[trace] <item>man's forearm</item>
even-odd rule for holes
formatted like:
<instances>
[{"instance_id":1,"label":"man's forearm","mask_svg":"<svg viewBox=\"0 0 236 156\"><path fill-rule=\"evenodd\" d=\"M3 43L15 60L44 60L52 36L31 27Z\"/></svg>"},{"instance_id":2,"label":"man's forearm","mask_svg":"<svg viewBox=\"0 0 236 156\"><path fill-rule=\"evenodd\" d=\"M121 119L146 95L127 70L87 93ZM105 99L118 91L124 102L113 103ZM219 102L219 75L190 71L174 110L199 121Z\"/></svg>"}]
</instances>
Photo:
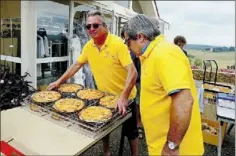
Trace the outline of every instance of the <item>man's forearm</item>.
<instances>
[{"instance_id":1,"label":"man's forearm","mask_svg":"<svg viewBox=\"0 0 236 156\"><path fill-rule=\"evenodd\" d=\"M84 64L80 64L77 62L73 64L67 69L67 70L58 80L58 81L60 84L63 83L74 75L83 65Z\"/></svg>"},{"instance_id":2,"label":"man's forearm","mask_svg":"<svg viewBox=\"0 0 236 156\"><path fill-rule=\"evenodd\" d=\"M127 76L125 88L123 90L122 94L125 98L129 98L129 96L132 90L136 83L137 75L137 73L136 68L130 68L132 69L128 69L128 74Z\"/></svg>"},{"instance_id":3,"label":"man's forearm","mask_svg":"<svg viewBox=\"0 0 236 156\"><path fill-rule=\"evenodd\" d=\"M193 99L189 90L182 90L178 93L175 93L177 94L171 96L172 98L172 103L170 109L170 126L167 138L168 141L171 141L177 144L178 145L180 145L186 132L188 129L191 119L192 107L193 103Z\"/></svg>"}]
</instances>

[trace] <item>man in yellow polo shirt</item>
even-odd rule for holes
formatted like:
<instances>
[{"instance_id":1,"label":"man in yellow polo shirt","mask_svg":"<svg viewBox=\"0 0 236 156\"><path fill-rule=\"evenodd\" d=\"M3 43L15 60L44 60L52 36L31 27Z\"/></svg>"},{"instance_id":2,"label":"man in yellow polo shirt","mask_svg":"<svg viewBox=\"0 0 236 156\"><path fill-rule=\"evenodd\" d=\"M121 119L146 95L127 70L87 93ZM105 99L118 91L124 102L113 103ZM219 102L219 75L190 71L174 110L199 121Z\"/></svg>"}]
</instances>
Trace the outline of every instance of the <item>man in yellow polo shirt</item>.
<instances>
[{"instance_id":1,"label":"man in yellow polo shirt","mask_svg":"<svg viewBox=\"0 0 236 156\"><path fill-rule=\"evenodd\" d=\"M149 155L188 156L192 155L196 156L203 155L204 151L202 134L200 113L194 80L188 59L179 47L166 41L163 35L159 31L158 26L155 22L144 15L137 15L127 22L123 29L125 42L136 55L140 57L141 63L141 102L140 100L141 117L145 132Z\"/></svg>"},{"instance_id":2,"label":"man in yellow polo shirt","mask_svg":"<svg viewBox=\"0 0 236 156\"><path fill-rule=\"evenodd\" d=\"M98 90L108 93L114 94L120 96L117 105L120 113L125 114L128 104L128 99L134 99L136 96L136 88L135 86L136 82L137 72L130 56L129 50L120 37L110 34L107 27L102 18L102 14L97 10L88 12L88 16L86 28L91 38L92 38L84 47L81 55L75 63L56 81L52 83L48 86L48 90L50 90L59 87L60 84L64 82L75 74L83 65L87 63L90 65ZM125 122L122 129L124 135L128 137L130 144L132 156L138 156L138 134L136 116L136 109L135 102L131 103L132 117ZM109 138L108 136L103 139L105 155L110 155L109 145L108 142Z\"/></svg>"}]
</instances>

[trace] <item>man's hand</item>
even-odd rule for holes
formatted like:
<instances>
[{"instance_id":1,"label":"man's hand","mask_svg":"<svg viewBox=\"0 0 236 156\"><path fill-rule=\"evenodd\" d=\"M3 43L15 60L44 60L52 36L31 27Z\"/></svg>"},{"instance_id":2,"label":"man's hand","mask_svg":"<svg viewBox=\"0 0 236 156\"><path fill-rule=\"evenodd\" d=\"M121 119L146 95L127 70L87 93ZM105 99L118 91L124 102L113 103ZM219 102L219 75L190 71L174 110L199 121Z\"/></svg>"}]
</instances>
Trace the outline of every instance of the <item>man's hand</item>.
<instances>
[{"instance_id":1,"label":"man's hand","mask_svg":"<svg viewBox=\"0 0 236 156\"><path fill-rule=\"evenodd\" d=\"M133 63L132 63L127 66L126 65L126 69L128 72L127 78L126 80L126 84L121 95L118 100L116 109L118 106L119 112L120 114L124 115L128 112L126 110L128 106L128 102L129 96L132 90L136 83L137 73L136 69Z\"/></svg>"},{"instance_id":2,"label":"man's hand","mask_svg":"<svg viewBox=\"0 0 236 156\"><path fill-rule=\"evenodd\" d=\"M47 88L47 90L52 90L59 87L61 83L62 84L63 83L74 75L84 64L82 64L77 61L76 62L72 64L62 76L56 81L52 83L51 82Z\"/></svg>"},{"instance_id":3,"label":"man's hand","mask_svg":"<svg viewBox=\"0 0 236 156\"><path fill-rule=\"evenodd\" d=\"M60 83L56 81L51 83L50 83L48 87L47 86L47 90L52 90L59 87L60 85Z\"/></svg>"},{"instance_id":4,"label":"man's hand","mask_svg":"<svg viewBox=\"0 0 236 156\"><path fill-rule=\"evenodd\" d=\"M128 106L128 99L121 95L118 100L117 104L118 110L119 108L119 113L123 115L124 115L128 112L126 110Z\"/></svg>"},{"instance_id":5,"label":"man's hand","mask_svg":"<svg viewBox=\"0 0 236 156\"><path fill-rule=\"evenodd\" d=\"M166 142L162 150L161 156L179 156L179 151L177 150L173 150L169 149L168 145Z\"/></svg>"}]
</instances>

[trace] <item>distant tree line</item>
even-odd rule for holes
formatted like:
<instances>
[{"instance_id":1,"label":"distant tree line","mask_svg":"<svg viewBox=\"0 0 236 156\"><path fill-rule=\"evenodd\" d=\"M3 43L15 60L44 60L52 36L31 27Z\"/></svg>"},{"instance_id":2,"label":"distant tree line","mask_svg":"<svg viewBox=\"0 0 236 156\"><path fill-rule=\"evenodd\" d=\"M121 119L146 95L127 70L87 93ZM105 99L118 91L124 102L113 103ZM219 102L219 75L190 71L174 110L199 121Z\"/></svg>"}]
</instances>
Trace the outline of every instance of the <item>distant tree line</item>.
<instances>
[{"instance_id":1,"label":"distant tree line","mask_svg":"<svg viewBox=\"0 0 236 156\"><path fill-rule=\"evenodd\" d=\"M208 45L192 44L187 44L185 47L185 49L191 49L205 51L220 52L227 52L236 51L235 47L233 46L227 46L229 47L223 46L212 46Z\"/></svg>"},{"instance_id":2,"label":"distant tree line","mask_svg":"<svg viewBox=\"0 0 236 156\"><path fill-rule=\"evenodd\" d=\"M235 51L235 47L231 46L231 47L222 46L224 47L217 47L207 48L203 49L206 51L219 52L226 52L229 51L227 52L234 51Z\"/></svg>"}]
</instances>

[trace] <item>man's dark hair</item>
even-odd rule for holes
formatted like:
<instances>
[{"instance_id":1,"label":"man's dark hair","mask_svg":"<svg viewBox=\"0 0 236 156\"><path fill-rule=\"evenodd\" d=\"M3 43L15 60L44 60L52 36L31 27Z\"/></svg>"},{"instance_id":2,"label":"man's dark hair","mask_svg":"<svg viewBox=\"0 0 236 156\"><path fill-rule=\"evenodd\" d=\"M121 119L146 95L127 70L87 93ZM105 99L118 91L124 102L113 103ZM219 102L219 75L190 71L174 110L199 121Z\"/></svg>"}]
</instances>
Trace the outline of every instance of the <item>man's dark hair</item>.
<instances>
[{"instance_id":1,"label":"man's dark hair","mask_svg":"<svg viewBox=\"0 0 236 156\"><path fill-rule=\"evenodd\" d=\"M174 40L174 44L178 44L179 42L182 43L186 44L187 42L184 36L179 35L175 37Z\"/></svg>"}]
</instances>

